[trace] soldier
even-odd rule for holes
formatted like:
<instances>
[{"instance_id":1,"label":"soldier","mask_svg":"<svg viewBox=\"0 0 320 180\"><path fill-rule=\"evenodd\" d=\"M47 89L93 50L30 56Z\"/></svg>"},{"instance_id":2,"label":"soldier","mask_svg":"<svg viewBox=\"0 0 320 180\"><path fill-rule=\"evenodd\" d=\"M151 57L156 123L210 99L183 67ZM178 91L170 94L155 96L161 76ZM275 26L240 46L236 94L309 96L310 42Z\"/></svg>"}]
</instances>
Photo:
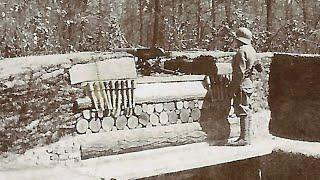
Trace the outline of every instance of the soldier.
<instances>
[{"instance_id":1,"label":"soldier","mask_svg":"<svg viewBox=\"0 0 320 180\"><path fill-rule=\"evenodd\" d=\"M233 99L233 106L237 117L240 117L240 137L235 141L230 143L230 145L245 145L250 144L251 128L250 129L252 119L251 118L251 113L252 109L251 105L250 98L254 90L252 79L252 74L256 60L256 52L251 43L252 37L252 33L246 28L240 27L236 32L236 38L234 41L238 50L236 54L232 60L232 70L233 68L232 76L232 80L230 86L230 94Z\"/></svg>"}]
</instances>

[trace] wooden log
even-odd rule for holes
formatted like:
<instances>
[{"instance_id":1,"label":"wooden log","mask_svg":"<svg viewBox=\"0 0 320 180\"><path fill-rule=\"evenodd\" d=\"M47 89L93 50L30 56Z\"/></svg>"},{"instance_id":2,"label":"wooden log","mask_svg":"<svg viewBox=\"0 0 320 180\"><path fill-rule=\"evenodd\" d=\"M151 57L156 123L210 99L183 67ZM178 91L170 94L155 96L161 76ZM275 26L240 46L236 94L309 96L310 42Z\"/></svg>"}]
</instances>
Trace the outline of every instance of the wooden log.
<instances>
[{"instance_id":1,"label":"wooden log","mask_svg":"<svg viewBox=\"0 0 320 180\"><path fill-rule=\"evenodd\" d=\"M189 107L190 109L194 109L195 107L195 102L193 101L189 101Z\"/></svg>"},{"instance_id":2,"label":"wooden log","mask_svg":"<svg viewBox=\"0 0 320 180\"><path fill-rule=\"evenodd\" d=\"M177 123L178 117L178 116L175 111L169 111L168 113L169 121L172 125L173 124Z\"/></svg>"},{"instance_id":3,"label":"wooden log","mask_svg":"<svg viewBox=\"0 0 320 180\"><path fill-rule=\"evenodd\" d=\"M199 121L200 117L201 117L201 113L200 109L196 108L194 108L191 113L191 118L192 116L193 121Z\"/></svg>"},{"instance_id":4,"label":"wooden log","mask_svg":"<svg viewBox=\"0 0 320 180\"><path fill-rule=\"evenodd\" d=\"M155 108L153 104L148 104L147 107L147 111L146 111L149 115L153 114Z\"/></svg>"},{"instance_id":5,"label":"wooden log","mask_svg":"<svg viewBox=\"0 0 320 180\"><path fill-rule=\"evenodd\" d=\"M142 111L141 115L138 116L139 120L139 123L143 125L144 127L150 122L149 115L147 113L143 112Z\"/></svg>"},{"instance_id":6,"label":"wooden log","mask_svg":"<svg viewBox=\"0 0 320 180\"><path fill-rule=\"evenodd\" d=\"M198 103L198 108L201 110L203 106L203 102L205 102L203 100L199 100Z\"/></svg>"},{"instance_id":7,"label":"wooden log","mask_svg":"<svg viewBox=\"0 0 320 180\"><path fill-rule=\"evenodd\" d=\"M144 103L143 105L142 103L142 108L143 112L147 112L148 106L148 105Z\"/></svg>"},{"instance_id":8,"label":"wooden log","mask_svg":"<svg viewBox=\"0 0 320 180\"><path fill-rule=\"evenodd\" d=\"M92 108L92 105L90 97L87 96L83 98L78 98L75 103L75 107L77 110L90 109Z\"/></svg>"},{"instance_id":9,"label":"wooden log","mask_svg":"<svg viewBox=\"0 0 320 180\"><path fill-rule=\"evenodd\" d=\"M135 116L136 115L141 115L141 114L143 110L142 111L142 106L140 105L136 105L134 109Z\"/></svg>"},{"instance_id":10,"label":"wooden log","mask_svg":"<svg viewBox=\"0 0 320 180\"><path fill-rule=\"evenodd\" d=\"M177 103L176 101L176 108L180 110L181 109L183 108L183 102L182 101L178 101Z\"/></svg>"},{"instance_id":11,"label":"wooden log","mask_svg":"<svg viewBox=\"0 0 320 180\"><path fill-rule=\"evenodd\" d=\"M182 109L181 110L180 114L180 118L182 122L183 123L184 123L188 122L190 114L188 110L184 108Z\"/></svg>"},{"instance_id":12,"label":"wooden log","mask_svg":"<svg viewBox=\"0 0 320 180\"><path fill-rule=\"evenodd\" d=\"M137 128L137 127L139 123L139 121L137 117L135 116L131 116L130 118L129 116L128 123L128 127L131 129Z\"/></svg>"},{"instance_id":13,"label":"wooden log","mask_svg":"<svg viewBox=\"0 0 320 180\"><path fill-rule=\"evenodd\" d=\"M102 124L102 128L106 131L111 131L114 126L114 118L110 117L105 117L104 119L103 117Z\"/></svg>"},{"instance_id":14,"label":"wooden log","mask_svg":"<svg viewBox=\"0 0 320 180\"><path fill-rule=\"evenodd\" d=\"M127 119L126 116L122 115L123 116L119 116L116 120L116 124L115 122L117 129L122 130L126 127L127 123Z\"/></svg>"},{"instance_id":15,"label":"wooden log","mask_svg":"<svg viewBox=\"0 0 320 180\"><path fill-rule=\"evenodd\" d=\"M99 110L97 113L97 114L99 118L103 118L104 114L104 111Z\"/></svg>"},{"instance_id":16,"label":"wooden log","mask_svg":"<svg viewBox=\"0 0 320 180\"><path fill-rule=\"evenodd\" d=\"M159 116L159 120L162 125L164 125L168 123L169 121L168 113L166 112L161 112Z\"/></svg>"},{"instance_id":17,"label":"wooden log","mask_svg":"<svg viewBox=\"0 0 320 180\"><path fill-rule=\"evenodd\" d=\"M101 128L101 123L100 119L97 119L93 118L89 123L89 127L92 132L95 133L99 132Z\"/></svg>"},{"instance_id":18,"label":"wooden log","mask_svg":"<svg viewBox=\"0 0 320 180\"><path fill-rule=\"evenodd\" d=\"M163 110L163 104L161 103L159 103L155 105L155 111L159 113L161 113Z\"/></svg>"},{"instance_id":19,"label":"wooden log","mask_svg":"<svg viewBox=\"0 0 320 180\"><path fill-rule=\"evenodd\" d=\"M184 100L183 105L185 109L189 108L189 102L187 101L185 101Z\"/></svg>"},{"instance_id":20,"label":"wooden log","mask_svg":"<svg viewBox=\"0 0 320 180\"><path fill-rule=\"evenodd\" d=\"M158 115L157 115L153 113L153 114L150 115L150 123L155 126L158 124L159 124L159 119Z\"/></svg>"},{"instance_id":21,"label":"wooden log","mask_svg":"<svg viewBox=\"0 0 320 180\"><path fill-rule=\"evenodd\" d=\"M87 128L88 130L89 125L88 121L85 119L82 118L78 119L78 120L76 124L76 131L80 134L86 133Z\"/></svg>"},{"instance_id":22,"label":"wooden log","mask_svg":"<svg viewBox=\"0 0 320 180\"><path fill-rule=\"evenodd\" d=\"M91 116L91 111L89 110L86 110L82 111L82 114L85 119L90 120Z\"/></svg>"},{"instance_id":23,"label":"wooden log","mask_svg":"<svg viewBox=\"0 0 320 180\"><path fill-rule=\"evenodd\" d=\"M162 147L176 145L181 145L185 144L203 142L207 135L203 132L199 123L195 121L195 123L178 124L167 126L160 126L151 128L147 128L133 129L129 131L120 131L114 132L112 131L104 133L90 135L95 138L85 138L80 142L81 150L81 159L86 159L100 156L118 154L149 149Z\"/></svg>"}]
</instances>

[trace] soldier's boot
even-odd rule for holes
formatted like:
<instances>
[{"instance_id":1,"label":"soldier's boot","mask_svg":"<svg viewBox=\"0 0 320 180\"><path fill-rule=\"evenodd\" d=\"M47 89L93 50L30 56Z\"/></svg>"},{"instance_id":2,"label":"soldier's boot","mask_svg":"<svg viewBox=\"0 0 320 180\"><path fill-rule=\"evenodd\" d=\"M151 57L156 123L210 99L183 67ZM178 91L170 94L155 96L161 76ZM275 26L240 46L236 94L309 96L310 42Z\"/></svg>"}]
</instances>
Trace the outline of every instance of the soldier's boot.
<instances>
[{"instance_id":1,"label":"soldier's boot","mask_svg":"<svg viewBox=\"0 0 320 180\"><path fill-rule=\"evenodd\" d=\"M230 144L231 145L238 146L242 146L250 144L251 142L250 130L251 122L250 116L240 116L240 135L238 139Z\"/></svg>"}]
</instances>

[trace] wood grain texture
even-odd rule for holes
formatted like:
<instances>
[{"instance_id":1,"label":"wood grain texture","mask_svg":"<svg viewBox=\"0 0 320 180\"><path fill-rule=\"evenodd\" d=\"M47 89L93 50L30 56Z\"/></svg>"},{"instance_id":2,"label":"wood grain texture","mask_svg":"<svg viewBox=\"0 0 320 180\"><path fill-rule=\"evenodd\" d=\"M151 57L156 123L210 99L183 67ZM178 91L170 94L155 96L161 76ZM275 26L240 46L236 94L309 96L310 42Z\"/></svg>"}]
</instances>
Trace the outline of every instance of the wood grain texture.
<instances>
[{"instance_id":1,"label":"wood grain texture","mask_svg":"<svg viewBox=\"0 0 320 180\"><path fill-rule=\"evenodd\" d=\"M147 128L135 129L128 131L122 131L110 132L95 134L91 135L96 137L85 139L81 144L81 155L82 159L84 159L106 155L109 155L123 153L142 150L162 147L175 145L179 145L192 143L203 142L207 135L203 132L199 123L195 122L195 123L178 124L167 126L160 126L151 128Z\"/></svg>"}]
</instances>

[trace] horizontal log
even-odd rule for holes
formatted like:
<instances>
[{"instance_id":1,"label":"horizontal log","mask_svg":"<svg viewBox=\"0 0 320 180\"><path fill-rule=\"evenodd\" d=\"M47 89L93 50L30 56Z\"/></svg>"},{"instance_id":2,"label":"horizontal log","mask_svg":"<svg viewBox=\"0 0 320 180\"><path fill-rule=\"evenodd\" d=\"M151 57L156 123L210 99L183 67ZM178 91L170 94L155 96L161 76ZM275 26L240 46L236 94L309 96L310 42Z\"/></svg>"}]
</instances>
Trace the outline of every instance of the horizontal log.
<instances>
[{"instance_id":1,"label":"horizontal log","mask_svg":"<svg viewBox=\"0 0 320 180\"><path fill-rule=\"evenodd\" d=\"M125 128L127 124L127 118L123 115L119 117L116 119L116 125L117 129L121 130L125 129Z\"/></svg>"},{"instance_id":2,"label":"horizontal log","mask_svg":"<svg viewBox=\"0 0 320 180\"><path fill-rule=\"evenodd\" d=\"M100 131L101 127L101 123L100 119L94 119L96 118L92 119L91 120L89 123L89 127L92 132L96 133Z\"/></svg>"},{"instance_id":3,"label":"horizontal log","mask_svg":"<svg viewBox=\"0 0 320 180\"><path fill-rule=\"evenodd\" d=\"M91 111L89 110L83 110L82 113L83 117L88 120L90 120L91 116Z\"/></svg>"},{"instance_id":4,"label":"horizontal log","mask_svg":"<svg viewBox=\"0 0 320 180\"><path fill-rule=\"evenodd\" d=\"M161 126L149 128L134 129L125 131L108 132L96 134L91 134L90 137L84 139L81 143L81 158L85 159L107 155L117 154L143 150L148 149L170 146L201 142L205 141L206 134L203 132L199 123L195 122L196 123L191 123L175 125L165 126Z\"/></svg>"},{"instance_id":5,"label":"horizontal log","mask_svg":"<svg viewBox=\"0 0 320 180\"><path fill-rule=\"evenodd\" d=\"M128 127L131 129L133 129L137 127L139 123L138 120L139 119L135 116L131 116L130 118L129 116L128 123Z\"/></svg>"}]
</instances>

